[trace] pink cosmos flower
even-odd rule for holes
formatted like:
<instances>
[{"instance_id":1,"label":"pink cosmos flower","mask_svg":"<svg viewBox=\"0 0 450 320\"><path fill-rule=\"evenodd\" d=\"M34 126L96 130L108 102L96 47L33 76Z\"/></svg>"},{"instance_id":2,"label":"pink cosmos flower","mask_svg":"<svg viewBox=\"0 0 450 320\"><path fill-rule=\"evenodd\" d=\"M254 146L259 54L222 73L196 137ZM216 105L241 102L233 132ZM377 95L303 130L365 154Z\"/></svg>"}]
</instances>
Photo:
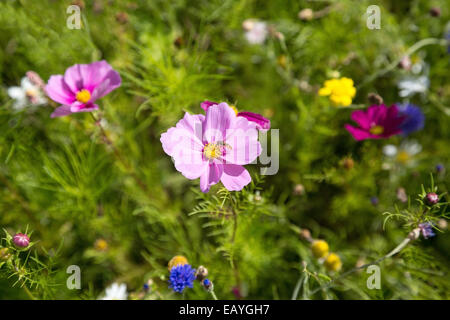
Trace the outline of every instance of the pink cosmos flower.
<instances>
[{"instance_id":1,"label":"pink cosmos flower","mask_svg":"<svg viewBox=\"0 0 450 320\"><path fill-rule=\"evenodd\" d=\"M401 125L406 118L398 115L398 110L396 106L387 107L383 104L381 105L373 105L368 108L367 111L359 110L352 112L351 119L359 125L359 128L346 124L345 127L356 140L377 139L387 138L393 135L401 133Z\"/></svg>"},{"instance_id":2,"label":"pink cosmos flower","mask_svg":"<svg viewBox=\"0 0 450 320\"><path fill-rule=\"evenodd\" d=\"M28 246L30 242L30 238L26 234L20 233L14 234L13 241L16 246L21 247L23 248Z\"/></svg>"},{"instance_id":3,"label":"pink cosmos flower","mask_svg":"<svg viewBox=\"0 0 450 320\"><path fill-rule=\"evenodd\" d=\"M121 78L118 72L114 70L106 61L103 60L89 64L77 64L68 68L64 75L55 75L51 76L45 88L47 94L52 100L63 104L53 112L51 118L56 117L65 116L73 113L82 112L88 112L99 109L94 102L120 86L121 84Z\"/></svg>"},{"instance_id":4,"label":"pink cosmos flower","mask_svg":"<svg viewBox=\"0 0 450 320\"><path fill-rule=\"evenodd\" d=\"M161 141L164 151L173 158L176 169L187 178L192 180L200 178L200 189L204 192L208 192L211 186L216 184L220 181L229 191L238 191L251 182L250 174L242 165L248 164L254 161L261 153L261 146L258 140L258 132L255 124L242 117L237 117L233 109L225 103L211 105L206 111L206 115L192 115L188 113L173 127L161 135Z\"/></svg>"},{"instance_id":5,"label":"pink cosmos flower","mask_svg":"<svg viewBox=\"0 0 450 320\"><path fill-rule=\"evenodd\" d=\"M258 131L259 130L266 130L270 129L270 120L266 118L259 114L245 111L243 112L239 112L234 108L233 108L239 117L243 117L252 122L256 123ZM214 105L217 105L218 103L207 100L203 102L202 101L201 106L205 111L210 107Z\"/></svg>"}]
</instances>

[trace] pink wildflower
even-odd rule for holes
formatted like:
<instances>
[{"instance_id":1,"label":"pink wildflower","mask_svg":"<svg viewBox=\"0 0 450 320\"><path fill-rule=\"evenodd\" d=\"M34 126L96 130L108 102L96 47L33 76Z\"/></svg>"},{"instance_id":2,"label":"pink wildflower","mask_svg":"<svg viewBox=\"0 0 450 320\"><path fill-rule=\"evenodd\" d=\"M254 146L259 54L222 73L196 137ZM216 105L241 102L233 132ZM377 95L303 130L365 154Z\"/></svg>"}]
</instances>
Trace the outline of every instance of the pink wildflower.
<instances>
[{"instance_id":1,"label":"pink wildflower","mask_svg":"<svg viewBox=\"0 0 450 320\"><path fill-rule=\"evenodd\" d=\"M359 126L359 128L346 124L345 127L356 140L377 139L387 138L393 135L401 133L401 125L406 118L402 116L399 116L397 106L386 107L383 103L382 105L373 105L368 108L367 111L359 110L352 112L351 117Z\"/></svg>"},{"instance_id":2,"label":"pink wildflower","mask_svg":"<svg viewBox=\"0 0 450 320\"><path fill-rule=\"evenodd\" d=\"M183 119L178 122L176 126L161 135L161 140L164 151L174 159L175 168L187 178L192 180L200 178L200 189L204 192L208 192L211 186L220 182L230 191L238 191L251 182L250 174L242 165L248 164L254 161L261 153L261 146L258 140L258 134L256 126L243 117L237 117L233 109L225 103L220 103L209 107L206 111L206 116L186 113Z\"/></svg>"},{"instance_id":3,"label":"pink wildflower","mask_svg":"<svg viewBox=\"0 0 450 320\"><path fill-rule=\"evenodd\" d=\"M270 120L257 113L249 112L247 111L239 112L238 113L236 109L237 115L239 117L243 117L252 122L256 124L258 130L266 130L270 129ZM201 106L205 111L210 107L214 105L217 105L218 103L207 100L203 102L202 101Z\"/></svg>"},{"instance_id":4,"label":"pink wildflower","mask_svg":"<svg viewBox=\"0 0 450 320\"><path fill-rule=\"evenodd\" d=\"M56 117L65 116L73 113L82 112L89 112L98 109L98 105L94 104L95 101L117 88L121 85L121 78L118 72L114 70L106 61L103 60L89 64L77 64L68 68L64 75L55 75L51 76L45 88L47 95L53 100L63 104L53 112L51 118Z\"/></svg>"},{"instance_id":5,"label":"pink wildflower","mask_svg":"<svg viewBox=\"0 0 450 320\"><path fill-rule=\"evenodd\" d=\"M20 233L14 234L13 241L16 246L21 247L23 248L28 246L30 242L30 238L26 234Z\"/></svg>"}]
</instances>

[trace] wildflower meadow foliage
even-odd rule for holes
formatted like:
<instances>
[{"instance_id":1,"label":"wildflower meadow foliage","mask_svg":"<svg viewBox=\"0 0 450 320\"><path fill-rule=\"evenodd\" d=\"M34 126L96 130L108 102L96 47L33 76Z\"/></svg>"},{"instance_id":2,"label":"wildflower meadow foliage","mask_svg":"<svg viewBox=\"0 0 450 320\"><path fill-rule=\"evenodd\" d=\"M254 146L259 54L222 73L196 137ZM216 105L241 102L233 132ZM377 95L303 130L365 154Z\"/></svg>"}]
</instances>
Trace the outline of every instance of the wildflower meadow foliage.
<instances>
[{"instance_id":1,"label":"wildflower meadow foliage","mask_svg":"<svg viewBox=\"0 0 450 320\"><path fill-rule=\"evenodd\" d=\"M445 1L265 1L179 0L161 1L5 0L0 2L0 102L0 299L81 299L114 300L213 299L450 299L448 209L448 173L450 154L449 3ZM381 16L370 22L369 5Z\"/></svg>"}]
</instances>

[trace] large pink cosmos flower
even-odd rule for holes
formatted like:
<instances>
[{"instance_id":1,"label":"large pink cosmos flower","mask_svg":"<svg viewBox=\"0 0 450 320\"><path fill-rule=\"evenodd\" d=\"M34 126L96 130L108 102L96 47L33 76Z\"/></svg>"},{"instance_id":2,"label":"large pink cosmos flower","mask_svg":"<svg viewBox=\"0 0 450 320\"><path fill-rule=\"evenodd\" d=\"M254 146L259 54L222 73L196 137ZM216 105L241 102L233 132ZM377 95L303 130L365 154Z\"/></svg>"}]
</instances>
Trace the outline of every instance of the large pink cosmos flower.
<instances>
[{"instance_id":1,"label":"large pink cosmos flower","mask_svg":"<svg viewBox=\"0 0 450 320\"><path fill-rule=\"evenodd\" d=\"M190 180L200 178L200 188L202 192L208 192L211 186L220 182L230 191L238 191L251 182L250 174L242 165L248 164L254 161L261 153L261 146L258 140L258 132L255 124L242 117L237 117L233 109L224 102L207 108L206 115L192 115L188 113L173 127L161 135L161 140L164 151L173 158L176 169Z\"/></svg>"},{"instance_id":2,"label":"large pink cosmos flower","mask_svg":"<svg viewBox=\"0 0 450 320\"><path fill-rule=\"evenodd\" d=\"M68 68L64 75L52 75L45 87L46 94L53 100L63 104L53 112L51 117L60 117L79 112L89 112L98 109L98 105L94 104L95 101L117 88L121 85L121 78L118 72L114 70L106 61L103 60L89 64L77 64Z\"/></svg>"},{"instance_id":3,"label":"large pink cosmos flower","mask_svg":"<svg viewBox=\"0 0 450 320\"><path fill-rule=\"evenodd\" d=\"M352 112L351 117L359 126L359 128L346 124L345 127L356 140L375 139L383 139L401 133L401 125L406 118L398 115L398 110L397 106L393 105L391 107L387 107L383 105L373 105L368 108L367 111L359 110Z\"/></svg>"},{"instance_id":4,"label":"large pink cosmos flower","mask_svg":"<svg viewBox=\"0 0 450 320\"><path fill-rule=\"evenodd\" d=\"M236 109L233 110L236 112L238 117L243 117L252 122L256 123L258 131L259 130L266 130L270 129L270 120L266 118L259 114L247 111L239 112L238 113ZM214 105L217 105L218 103L206 100L206 101L202 102L200 107L206 111L207 111L208 108Z\"/></svg>"}]
</instances>

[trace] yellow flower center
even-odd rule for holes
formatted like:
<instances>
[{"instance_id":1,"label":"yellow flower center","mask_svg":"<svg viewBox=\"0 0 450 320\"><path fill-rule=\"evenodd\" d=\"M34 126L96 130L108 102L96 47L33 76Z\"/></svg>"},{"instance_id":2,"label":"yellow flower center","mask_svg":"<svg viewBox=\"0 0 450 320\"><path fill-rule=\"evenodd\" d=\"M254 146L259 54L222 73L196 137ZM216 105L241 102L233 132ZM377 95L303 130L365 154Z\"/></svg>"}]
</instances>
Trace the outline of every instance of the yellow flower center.
<instances>
[{"instance_id":1,"label":"yellow flower center","mask_svg":"<svg viewBox=\"0 0 450 320\"><path fill-rule=\"evenodd\" d=\"M374 125L376 126L372 126L369 131L370 131L371 134L375 135L379 135L383 133L384 131L384 127L379 125Z\"/></svg>"},{"instance_id":2,"label":"yellow flower center","mask_svg":"<svg viewBox=\"0 0 450 320\"><path fill-rule=\"evenodd\" d=\"M89 91L85 89L84 89L80 91L76 94L76 100L82 103L86 103L90 101L91 95Z\"/></svg>"},{"instance_id":3,"label":"yellow flower center","mask_svg":"<svg viewBox=\"0 0 450 320\"><path fill-rule=\"evenodd\" d=\"M409 153L403 150L399 152L398 151L397 157L397 161L404 164L407 163L410 158L410 157Z\"/></svg>"},{"instance_id":4,"label":"yellow flower center","mask_svg":"<svg viewBox=\"0 0 450 320\"><path fill-rule=\"evenodd\" d=\"M324 263L325 266L328 270L333 271L338 271L341 269L342 265L341 259L340 258L337 254L333 253L330 253L327 257Z\"/></svg>"},{"instance_id":5,"label":"yellow flower center","mask_svg":"<svg viewBox=\"0 0 450 320\"><path fill-rule=\"evenodd\" d=\"M236 115L238 114L238 110L237 109L234 105L230 105L230 106L234 111Z\"/></svg>"},{"instance_id":6,"label":"yellow flower center","mask_svg":"<svg viewBox=\"0 0 450 320\"><path fill-rule=\"evenodd\" d=\"M27 89L25 93L28 98L37 96L37 90L33 89Z\"/></svg>"},{"instance_id":7,"label":"yellow flower center","mask_svg":"<svg viewBox=\"0 0 450 320\"><path fill-rule=\"evenodd\" d=\"M219 158L222 154L222 146L218 144L214 143L209 143L204 147L203 151L203 155L208 159L215 159Z\"/></svg>"}]
</instances>

